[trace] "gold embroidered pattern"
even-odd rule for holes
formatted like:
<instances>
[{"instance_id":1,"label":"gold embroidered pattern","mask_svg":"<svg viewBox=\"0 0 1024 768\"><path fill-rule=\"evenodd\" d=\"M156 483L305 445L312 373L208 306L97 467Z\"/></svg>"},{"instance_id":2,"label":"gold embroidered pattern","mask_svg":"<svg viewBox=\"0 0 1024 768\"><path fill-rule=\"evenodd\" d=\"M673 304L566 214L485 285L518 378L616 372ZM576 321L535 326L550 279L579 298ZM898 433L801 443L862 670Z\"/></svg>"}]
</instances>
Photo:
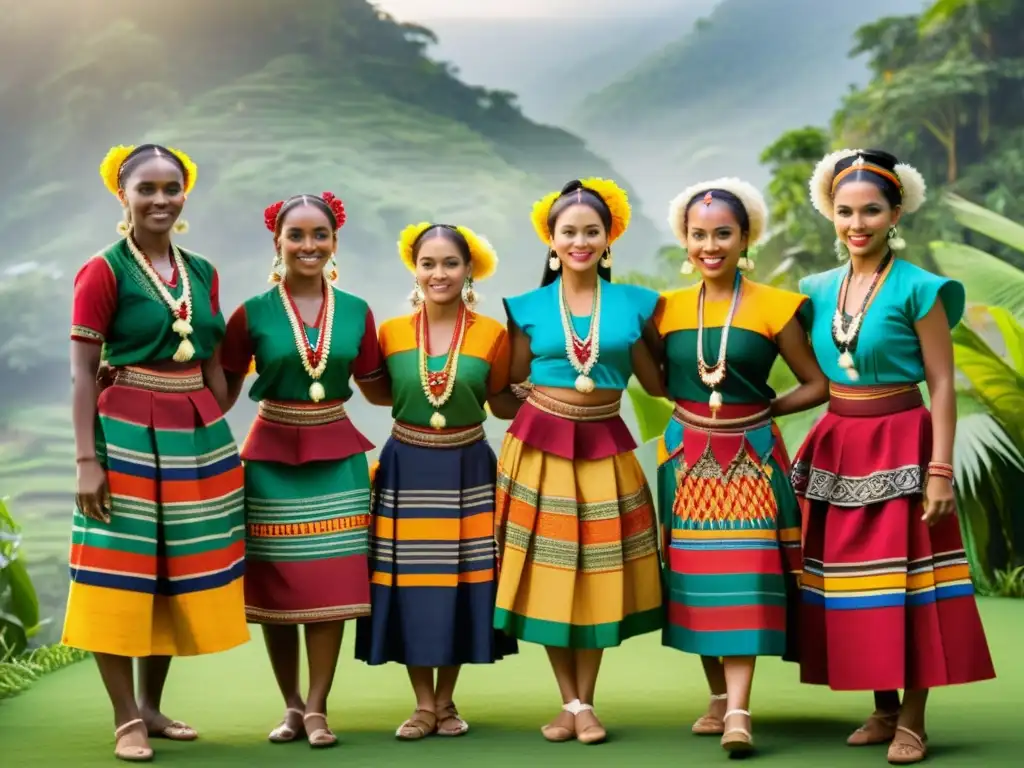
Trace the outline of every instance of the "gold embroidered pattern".
<instances>
[{"instance_id":1,"label":"gold embroidered pattern","mask_svg":"<svg viewBox=\"0 0 1024 768\"><path fill-rule=\"evenodd\" d=\"M370 517L368 513L317 521L288 524L265 524L251 523L247 527L250 536L260 538L276 538L329 533L369 527Z\"/></svg>"},{"instance_id":2,"label":"gold embroidered pattern","mask_svg":"<svg viewBox=\"0 0 1024 768\"><path fill-rule=\"evenodd\" d=\"M347 418L347 413L343 402L338 402L322 405L305 405L267 400L259 402L258 415L267 421L290 426L317 426L336 422Z\"/></svg>"},{"instance_id":3,"label":"gold embroidered pattern","mask_svg":"<svg viewBox=\"0 0 1024 768\"><path fill-rule=\"evenodd\" d=\"M105 335L85 326L79 325L72 325L71 330L71 337L89 341L94 341L102 343L105 342Z\"/></svg>"},{"instance_id":4,"label":"gold embroidered pattern","mask_svg":"<svg viewBox=\"0 0 1024 768\"><path fill-rule=\"evenodd\" d=\"M443 432L435 430L429 432L400 422L394 422L392 429L392 435L397 441L407 444L421 447L458 448L468 446L485 439L486 435L482 425L477 425L463 429L455 429Z\"/></svg>"},{"instance_id":5,"label":"gold embroidered pattern","mask_svg":"<svg viewBox=\"0 0 1024 768\"><path fill-rule=\"evenodd\" d=\"M115 386L124 386L164 393L186 393L202 390L205 386L202 371L197 368L181 372L168 372L136 367L125 367L116 369L114 380Z\"/></svg>"}]
</instances>

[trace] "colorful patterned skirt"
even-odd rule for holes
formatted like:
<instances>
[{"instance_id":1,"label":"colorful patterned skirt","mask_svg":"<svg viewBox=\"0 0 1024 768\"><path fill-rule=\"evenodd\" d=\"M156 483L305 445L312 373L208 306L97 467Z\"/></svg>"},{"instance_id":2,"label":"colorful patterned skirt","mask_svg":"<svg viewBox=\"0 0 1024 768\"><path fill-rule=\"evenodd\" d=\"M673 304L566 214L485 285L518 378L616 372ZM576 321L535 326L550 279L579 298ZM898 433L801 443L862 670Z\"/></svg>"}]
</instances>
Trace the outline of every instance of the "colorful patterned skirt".
<instances>
[{"instance_id":1,"label":"colorful patterned skirt","mask_svg":"<svg viewBox=\"0 0 1024 768\"><path fill-rule=\"evenodd\" d=\"M199 655L227 650L249 641L243 602L244 536L242 470L234 439L211 391L205 388L200 367L172 374L139 367L118 368L113 385L103 390L97 403L96 454L106 472L112 503L109 524L89 519L77 507L74 513L70 555L71 584L62 639L65 645L93 652L130 657Z\"/></svg>"},{"instance_id":2,"label":"colorful patterned skirt","mask_svg":"<svg viewBox=\"0 0 1024 768\"><path fill-rule=\"evenodd\" d=\"M793 479L797 494L805 500L807 519L804 548L801 677L805 683L827 685L836 690L876 690L919 689L991 679L995 674L975 599L957 519L954 515L930 528L921 520L925 470L932 451L931 419L916 385L850 388L832 384L828 413L814 426L794 462Z\"/></svg>"},{"instance_id":3,"label":"colorful patterned skirt","mask_svg":"<svg viewBox=\"0 0 1024 768\"><path fill-rule=\"evenodd\" d=\"M243 449L245 477L247 534L245 594L246 614L250 622L264 624L302 624L350 619L369 614L368 539L370 496L368 465L365 453L369 444L348 420L342 403L306 404L265 401L261 401L259 415Z\"/></svg>"},{"instance_id":4,"label":"colorful patterned skirt","mask_svg":"<svg viewBox=\"0 0 1024 768\"><path fill-rule=\"evenodd\" d=\"M481 426L441 431L429 431L396 422L391 437L382 450L375 477L371 547L371 616L357 623L356 657L373 665L394 662L421 667L490 663L517 651L515 640L492 627L496 588L496 556L493 526L496 460Z\"/></svg>"},{"instance_id":5,"label":"colorful patterned skirt","mask_svg":"<svg viewBox=\"0 0 1024 768\"><path fill-rule=\"evenodd\" d=\"M800 513L788 476L789 462L783 443L765 405L724 405L713 421L706 403L679 402L659 448L658 503L664 534L667 615L662 644L682 651L713 657L744 656L781 656L795 661L798 637L800 548Z\"/></svg>"},{"instance_id":6,"label":"colorful patterned skirt","mask_svg":"<svg viewBox=\"0 0 1024 768\"><path fill-rule=\"evenodd\" d=\"M509 428L499 457L495 520L500 560L495 627L522 640L547 646L592 649L614 647L630 637L658 630L663 626L661 587L655 515L650 491L633 450L636 444L618 413L618 405L590 407L570 406L534 390Z\"/></svg>"}]
</instances>

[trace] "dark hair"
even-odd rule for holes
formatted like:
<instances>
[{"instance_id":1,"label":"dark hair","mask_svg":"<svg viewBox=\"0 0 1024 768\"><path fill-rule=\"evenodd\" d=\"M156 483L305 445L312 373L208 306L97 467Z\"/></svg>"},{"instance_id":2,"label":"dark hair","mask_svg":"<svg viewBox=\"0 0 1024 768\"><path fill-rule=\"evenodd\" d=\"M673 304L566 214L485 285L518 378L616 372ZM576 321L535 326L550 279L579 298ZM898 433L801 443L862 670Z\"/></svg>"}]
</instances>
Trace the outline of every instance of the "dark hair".
<instances>
[{"instance_id":1,"label":"dark hair","mask_svg":"<svg viewBox=\"0 0 1024 768\"><path fill-rule=\"evenodd\" d=\"M306 194L300 194L288 198L282 205L276 218L275 235L279 235L284 221L288 213L297 208L306 205L311 205L322 211L327 217L333 231L337 231L338 227L335 215L326 201L318 195Z\"/></svg>"},{"instance_id":2,"label":"dark hair","mask_svg":"<svg viewBox=\"0 0 1024 768\"><path fill-rule=\"evenodd\" d=\"M713 199L726 205L734 216L742 234L749 235L750 229L750 221L748 212L742 201L734 194L726 190L713 188L699 192L692 197L686 206L684 214L684 228L688 226L688 214L691 208L698 202L703 202L706 196L710 193Z\"/></svg>"},{"instance_id":3,"label":"dark hair","mask_svg":"<svg viewBox=\"0 0 1024 768\"><path fill-rule=\"evenodd\" d=\"M465 264L471 264L471 254L468 242L455 226L446 224L432 224L417 237L412 246L412 256L414 264L422 245L430 235L448 241L456 247Z\"/></svg>"},{"instance_id":4,"label":"dark hair","mask_svg":"<svg viewBox=\"0 0 1024 768\"><path fill-rule=\"evenodd\" d=\"M861 158L870 165L850 172L841 179L833 191L833 195L841 187L850 182L858 181L867 182L878 188L891 207L895 208L902 204L902 192L901 187L890 179L872 170L870 164L879 167L895 175L895 168L899 161L895 156L886 151L870 149L861 151L856 155L843 158L834 165L834 177L842 171L854 165Z\"/></svg>"},{"instance_id":5,"label":"dark hair","mask_svg":"<svg viewBox=\"0 0 1024 768\"><path fill-rule=\"evenodd\" d=\"M144 144L135 148L124 160L118 172L118 185L123 188L125 180L129 178L136 169L145 162L155 157L159 157L169 160L179 168L186 183L188 182L188 173L182 161L167 148L156 144Z\"/></svg>"},{"instance_id":6,"label":"dark hair","mask_svg":"<svg viewBox=\"0 0 1024 768\"><path fill-rule=\"evenodd\" d=\"M583 186L580 180L576 179L567 183L561 190L560 195L552 205L548 217L547 225L549 232L553 232L558 219L563 212L574 205L583 205L592 209L599 217L605 229L606 234L610 234L612 223L611 211L606 203L598 194ZM558 278L559 272L550 269L546 262L540 287L551 284ZM611 269L598 265L598 276L610 282L612 278ZM547 256L549 260L554 251L549 249Z\"/></svg>"}]
</instances>

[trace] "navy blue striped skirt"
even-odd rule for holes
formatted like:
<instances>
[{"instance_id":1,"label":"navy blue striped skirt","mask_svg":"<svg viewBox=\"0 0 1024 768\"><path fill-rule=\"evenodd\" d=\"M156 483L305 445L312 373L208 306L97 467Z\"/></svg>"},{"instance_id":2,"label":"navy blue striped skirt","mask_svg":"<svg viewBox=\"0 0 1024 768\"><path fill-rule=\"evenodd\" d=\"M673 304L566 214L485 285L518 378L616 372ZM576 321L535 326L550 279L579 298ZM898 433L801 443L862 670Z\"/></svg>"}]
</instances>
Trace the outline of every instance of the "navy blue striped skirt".
<instances>
[{"instance_id":1,"label":"navy blue striped skirt","mask_svg":"<svg viewBox=\"0 0 1024 768\"><path fill-rule=\"evenodd\" d=\"M371 615L357 621L356 657L372 665L392 662L425 667L491 663L518 650L515 640L492 627L496 594L496 549L493 530L496 472L496 457L478 427L461 435L452 432L430 435L398 425L382 451L374 482L370 544ZM426 444L426 440L443 438L450 444Z\"/></svg>"}]
</instances>

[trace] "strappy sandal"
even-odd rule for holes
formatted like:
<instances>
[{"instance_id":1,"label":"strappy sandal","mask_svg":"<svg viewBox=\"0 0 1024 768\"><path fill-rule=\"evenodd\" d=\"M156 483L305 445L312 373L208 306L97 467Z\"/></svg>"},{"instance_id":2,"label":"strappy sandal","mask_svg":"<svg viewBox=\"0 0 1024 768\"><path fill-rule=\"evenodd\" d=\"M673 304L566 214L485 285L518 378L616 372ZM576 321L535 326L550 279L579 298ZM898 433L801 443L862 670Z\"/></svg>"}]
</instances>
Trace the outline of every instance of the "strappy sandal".
<instances>
[{"instance_id":1,"label":"strappy sandal","mask_svg":"<svg viewBox=\"0 0 1024 768\"><path fill-rule=\"evenodd\" d=\"M428 710L416 709L411 717L402 723L396 730L396 738L403 740L419 740L435 733L438 725L438 719L436 714ZM423 718L427 716L430 720Z\"/></svg>"},{"instance_id":2,"label":"strappy sandal","mask_svg":"<svg viewBox=\"0 0 1024 768\"><path fill-rule=\"evenodd\" d=\"M847 746L869 746L890 743L895 736L899 713L876 713L870 715L863 725L856 729L847 739Z\"/></svg>"},{"instance_id":3,"label":"strappy sandal","mask_svg":"<svg viewBox=\"0 0 1024 768\"><path fill-rule=\"evenodd\" d=\"M448 737L456 737L465 734L469 729L469 724L460 717L454 702L452 702L440 708L436 714L438 718L436 730L437 735ZM454 727L450 728L443 727L445 723L454 723Z\"/></svg>"},{"instance_id":4,"label":"strappy sandal","mask_svg":"<svg viewBox=\"0 0 1024 768\"><path fill-rule=\"evenodd\" d=\"M698 735L722 735L724 732L724 724L723 720L712 714L709 706L709 711L697 719L691 727L691 733ZM712 702L719 701L723 701L727 699L727 694L713 694L709 697Z\"/></svg>"},{"instance_id":5,"label":"strappy sandal","mask_svg":"<svg viewBox=\"0 0 1024 768\"><path fill-rule=\"evenodd\" d=\"M550 742L559 743L566 742L576 738L575 723L575 716L580 710L581 705L578 699L572 701L562 705L562 711L573 715L573 724L571 728L567 726L555 724L554 721L541 727L541 731L544 738Z\"/></svg>"},{"instance_id":6,"label":"strappy sandal","mask_svg":"<svg viewBox=\"0 0 1024 768\"><path fill-rule=\"evenodd\" d=\"M268 740L273 743L289 743L295 740L299 735L305 731L304 725L298 730L291 727L288 723L288 715L293 714L303 718L304 714L302 710L295 708L287 708L285 717L280 724L271 731L268 736Z\"/></svg>"},{"instance_id":7,"label":"strappy sandal","mask_svg":"<svg viewBox=\"0 0 1024 768\"><path fill-rule=\"evenodd\" d=\"M721 742L722 747L728 752L733 753L748 753L753 751L754 747L752 735L749 730L741 728L730 728L724 731ZM723 723L730 717L736 715L741 715L750 718L750 711L737 709L728 711L723 718Z\"/></svg>"},{"instance_id":8,"label":"strappy sandal","mask_svg":"<svg viewBox=\"0 0 1024 768\"><path fill-rule=\"evenodd\" d=\"M595 724L585 727L582 731L577 730L577 739L580 743L588 745L603 743L607 738L607 731L601 724L593 710L593 705L580 703L576 716L578 718L580 714L587 712L594 718Z\"/></svg>"},{"instance_id":9,"label":"strappy sandal","mask_svg":"<svg viewBox=\"0 0 1024 768\"><path fill-rule=\"evenodd\" d=\"M195 741L198 737L198 732L193 728L185 723L175 720L171 720L162 728L150 728L147 724L147 729L149 737L154 738L161 738L173 741Z\"/></svg>"},{"instance_id":10,"label":"strappy sandal","mask_svg":"<svg viewBox=\"0 0 1024 768\"><path fill-rule=\"evenodd\" d=\"M897 725L894 739L888 749L887 758L889 763L895 765L914 764L922 761L927 757L926 734L923 738L906 727ZM905 734L909 738L901 739L901 734Z\"/></svg>"},{"instance_id":11,"label":"strappy sandal","mask_svg":"<svg viewBox=\"0 0 1024 768\"><path fill-rule=\"evenodd\" d=\"M153 760L154 752L151 747L145 746L121 746L120 741L129 731L136 726L141 725L145 727L144 719L138 718L129 721L116 728L114 733L115 739L115 747L114 754L117 759L130 762L147 762Z\"/></svg>"},{"instance_id":12,"label":"strappy sandal","mask_svg":"<svg viewBox=\"0 0 1024 768\"><path fill-rule=\"evenodd\" d=\"M307 739L310 746L314 748L322 748L334 746L337 742L337 738L327 725L327 719L324 713L307 713L303 715L303 722L307 732ZM310 731L305 725L309 718L323 718L325 727L323 728L317 728Z\"/></svg>"}]
</instances>

